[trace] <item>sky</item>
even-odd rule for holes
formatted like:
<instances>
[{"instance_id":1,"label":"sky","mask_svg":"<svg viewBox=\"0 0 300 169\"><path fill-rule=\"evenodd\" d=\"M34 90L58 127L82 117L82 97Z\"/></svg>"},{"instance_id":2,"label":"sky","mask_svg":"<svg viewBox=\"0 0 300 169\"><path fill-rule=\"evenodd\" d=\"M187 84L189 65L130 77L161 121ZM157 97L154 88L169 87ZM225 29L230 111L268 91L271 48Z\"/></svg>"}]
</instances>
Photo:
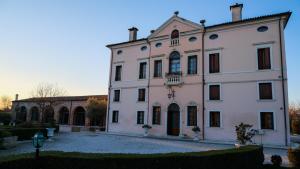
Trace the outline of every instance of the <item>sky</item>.
<instances>
[{"instance_id":1,"label":"sky","mask_svg":"<svg viewBox=\"0 0 300 169\"><path fill-rule=\"evenodd\" d=\"M66 90L68 95L82 95L107 94L110 56L110 50L104 46L113 43L128 41L128 28L135 26L139 29L138 38L147 37L152 29L156 29L173 15L174 11L179 11L179 16L197 23L202 19L206 19L206 26L231 21L229 6L237 2L244 4L243 13L243 18L247 18L289 11L293 12L285 31L286 53L287 57L288 73L289 101L300 102L300 78L298 69L300 62L299 48L300 8L300 0L278 0L274 1L266 0L211 0L207 1L195 0L80 0L0 0L0 96L7 95L13 99L17 92L20 98L29 98L31 92L39 83L53 83Z\"/></svg>"}]
</instances>

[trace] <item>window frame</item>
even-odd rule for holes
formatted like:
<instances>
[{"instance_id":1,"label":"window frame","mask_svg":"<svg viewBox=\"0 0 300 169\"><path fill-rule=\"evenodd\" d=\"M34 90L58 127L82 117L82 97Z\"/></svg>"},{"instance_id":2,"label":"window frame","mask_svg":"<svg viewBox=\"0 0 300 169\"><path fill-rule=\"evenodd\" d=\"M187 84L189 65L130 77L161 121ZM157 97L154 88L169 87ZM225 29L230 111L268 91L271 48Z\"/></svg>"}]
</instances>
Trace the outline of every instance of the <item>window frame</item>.
<instances>
[{"instance_id":1,"label":"window frame","mask_svg":"<svg viewBox=\"0 0 300 169\"><path fill-rule=\"evenodd\" d=\"M221 83L210 83L212 84L208 84L208 101L222 101L222 87ZM211 100L210 97L211 93L210 95L210 86L214 86L217 85L219 86L219 100Z\"/></svg>"},{"instance_id":2,"label":"window frame","mask_svg":"<svg viewBox=\"0 0 300 169\"><path fill-rule=\"evenodd\" d=\"M199 125L198 124L198 106L196 105L188 105L186 108L186 126L191 127ZM195 120L196 124L197 125L191 125L189 122L189 107L196 107L196 120L195 118L196 122Z\"/></svg>"},{"instance_id":3,"label":"window frame","mask_svg":"<svg viewBox=\"0 0 300 169\"><path fill-rule=\"evenodd\" d=\"M112 113L112 118L111 122L114 123L119 123L119 110L113 110ZM115 122L114 116L115 114L113 113L117 112L117 117Z\"/></svg>"},{"instance_id":4,"label":"window frame","mask_svg":"<svg viewBox=\"0 0 300 169\"><path fill-rule=\"evenodd\" d=\"M123 71L123 64L117 64L115 65L114 74L114 82L118 82L122 81ZM117 75L117 67L121 66L119 67L121 67L120 78L119 80L116 79Z\"/></svg>"},{"instance_id":5,"label":"window frame","mask_svg":"<svg viewBox=\"0 0 300 169\"><path fill-rule=\"evenodd\" d=\"M223 128L223 116L221 111L219 110L209 110L208 113L208 123L207 123L209 128ZM220 126L219 127L211 126L210 123L211 116L211 112L219 112L220 116Z\"/></svg>"},{"instance_id":6,"label":"window frame","mask_svg":"<svg viewBox=\"0 0 300 169\"><path fill-rule=\"evenodd\" d=\"M181 61L182 63L181 54L177 51L172 51L169 55L168 59L167 57L168 61L168 74L176 74L181 72L182 70L182 65ZM171 60L174 60L177 59L179 60L179 71L173 72L172 69L172 64ZM178 54L178 58L172 58L171 56L173 52L179 53ZM177 69L177 66L176 67Z\"/></svg>"},{"instance_id":7,"label":"window frame","mask_svg":"<svg viewBox=\"0 0 300 169\"><path fill-rule=\"evenodd\" d=\"M163 60L161 59L154 59L153 62L153 78L162 78L163 76L163 72L162 74L163 70ZM155 71L156 69L155 68L156 64L154 64L158 61L162 62L161 63L161 72L160 76L155 76Z\"/></svg>"},{"instance_id":8,"label":"window frame","mask_svg":"<svg viewBox=\"0 0 300 169\"><path fill-rule=\"evenodd\" d=\"M257 84L257 101L263 102L264 101L275 101L275 97L274 86L274 82L272 81L258 81ZM260 84L263 83L271 83L271 84L272 90L271 88L272 94L272 99L260 99Z\"/></svg>"},{"instance_id":9,"label":"window frame","mask_svg":"<svg viewBox=\"0 0 300 169\"><path fill-rule=\"evenodd\" d=\"M198 56L196 55L189 55L187 58L187 75L197 75L198 73ZM196 62L195 73L191 73L190 70L190 66L189 68L190 64L190 58L196 58Z\"/></svg>"},{"instance_id":10,"label":"window frame","mask_svg":"<svg viewBox=\"0 0 300 169\"><path fill-rule=\"evenodd\" d=\"M260 110L258 113L258 127L260 130L269 131L276 131L277 127L276 122L276 115L275 111L269 110ZM262 129L261 113L272 113L273 117L273 129Z\"/></svg>"},{"instance_id":11,"label":"window frame","mask_svg":"<svg viewBox=\"0 0 300 169\"><path fill-rule=\"evenodd\" d=\"M145 88L138 88L137 97L137 102L146 102L147 100L147 89ZM139 94L140 90L144 90L145 94L144 92L144 100L140 100L139 96L140 94L140 92Z\"/></svg>"},{"instance_id":12,"label":"window frame","mask_svg":"<svg viewBox=\"0 0 300 169\"><path fill-rule=\"evenodd\" d=\"M136 116L136 124L139 125L144 125L145 123L145 111L137 111ZM139 123L139 113L142 112L143 112L143 119L142 123Z\"/></svg>"},{"instance_id":13,"label":"window frame","mask_svg":"<svg viewBox=\"0 0 300 169\"><path fill-rule=\"evenodd\" d=\"M146 61L143 61L139 62L139 67L138 78L141 80L147 79L147 62ZM141 69L142 67L142 65L146 67L143 69ZM145 76L140 76L143 75Z\"/></svg>"},{"instance_id":14,"label":"window frame","mask_svg":"<svg viewBox=\"0 0 300 169\"><path fill-rule=\"evenodd\" d=\"M113 89L113 102L116 102L116 103L120 102L121 98L121 89ZM115 99L115 91L119 91L119 100L117 101Z\"/></svg>"},{"instance_id":15,"label":"window frame","mask_svg":"<svg viewBox=\"0 0 300 169\"><path fill-rule=\"evenodd\" d=\"M255 52L256 60L255 58L256 62L256 70L259 71L268 71L273 70L273 45L271 44L263 44L259 45L255 45ZM262 49L260 48L270 48L270 62L271 66L270 64L270 69L259 69L258 53L258 49Z\"/></svg>"},{"instance_id":16,"label":"window frame","mask_svg":"<svg viewBox=\"0 0 300 169\"><path fill-rule=\"evenodd\" d=\"M161 106L154 106L156 105L152 106L152 125L161 125L161 114L162 116L161 110ZM153 122L155 122L154 119L154 109L155 107L159 107L160 108L159 115L159 119L158 117L159 121L155 123Z\"/></svg>"}]
</instances>

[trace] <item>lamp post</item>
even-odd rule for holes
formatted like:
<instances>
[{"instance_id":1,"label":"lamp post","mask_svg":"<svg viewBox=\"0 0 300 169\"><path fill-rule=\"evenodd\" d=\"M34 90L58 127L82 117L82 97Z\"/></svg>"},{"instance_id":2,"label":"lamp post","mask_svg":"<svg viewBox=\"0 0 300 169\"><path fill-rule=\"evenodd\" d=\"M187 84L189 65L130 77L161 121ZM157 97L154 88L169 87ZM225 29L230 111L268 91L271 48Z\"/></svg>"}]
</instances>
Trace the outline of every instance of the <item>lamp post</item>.
<instances>
[{"instance_id":1,"label":"lamp post","mask_svg":"<svg viewBox=\"0 0 300 169\"><path fill-rule=\"evenodd\" d=\"M36 149L35 159L38 159L39 157L39 147L40 149L43 145L45 139L42 132L39 132L35 134L32 141L33 145Z\"/></svg>"}]
</instances>

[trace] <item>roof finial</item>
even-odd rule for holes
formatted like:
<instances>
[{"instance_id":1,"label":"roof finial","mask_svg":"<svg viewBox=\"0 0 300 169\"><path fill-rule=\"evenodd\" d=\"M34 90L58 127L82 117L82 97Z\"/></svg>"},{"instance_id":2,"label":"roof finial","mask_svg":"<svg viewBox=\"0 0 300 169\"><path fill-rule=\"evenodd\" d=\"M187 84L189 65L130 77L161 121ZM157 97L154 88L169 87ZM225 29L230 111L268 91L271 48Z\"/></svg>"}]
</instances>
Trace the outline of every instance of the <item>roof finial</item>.
<instances>
[{"instance_id":1,"label":"roof finial","mask_svg":"<svg viewBox=\"0 0 300 169\"><path fill-rule=\"evenodd\" d=\"M175 10L174 15L178 16L179 12L180 11L176 11Z\"/></svg>"}]
</instances>

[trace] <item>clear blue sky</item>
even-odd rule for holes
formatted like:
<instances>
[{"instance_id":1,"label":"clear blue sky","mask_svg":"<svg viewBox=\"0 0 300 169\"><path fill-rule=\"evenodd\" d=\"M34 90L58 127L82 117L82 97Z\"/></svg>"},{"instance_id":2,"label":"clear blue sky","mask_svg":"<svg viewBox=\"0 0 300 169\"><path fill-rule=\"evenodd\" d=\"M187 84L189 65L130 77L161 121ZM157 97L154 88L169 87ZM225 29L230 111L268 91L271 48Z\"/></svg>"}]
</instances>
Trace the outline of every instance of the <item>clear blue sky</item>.
<instances>
[{"instance_id":1,"label":"clear blue sky","mask_svg":"<svg viewBox=\"0 0 300 169\"><path fill-rule=\"evenodd\" d=\"M32 89L40 82L48 82L55 83L68 91L68 95L107 94L110 51L104 45L128 40L128 27L135 26L139 28L138 37L140 38L148 36L151 29L156 29L174 13L177 9L182 17L198 23L200 19L206 19L206 25L210 25L230 21L232 17L228 7L235 2L244 3L243 18L246 18L288 11L294 12L285 31L286 49L288 68L289 97L291 101L300 101L300 80L299 71L300 57L299 53L300 1L296 0L278 0L274 1L266 0L237 1L229 0L211 0L207 1L193 0L109 0L105 1L95 0L6 0L0 0L0 95L8 95L13 98L15 93L19 93L21 98L29 97Z\"/></svg>"}]
</instances>

